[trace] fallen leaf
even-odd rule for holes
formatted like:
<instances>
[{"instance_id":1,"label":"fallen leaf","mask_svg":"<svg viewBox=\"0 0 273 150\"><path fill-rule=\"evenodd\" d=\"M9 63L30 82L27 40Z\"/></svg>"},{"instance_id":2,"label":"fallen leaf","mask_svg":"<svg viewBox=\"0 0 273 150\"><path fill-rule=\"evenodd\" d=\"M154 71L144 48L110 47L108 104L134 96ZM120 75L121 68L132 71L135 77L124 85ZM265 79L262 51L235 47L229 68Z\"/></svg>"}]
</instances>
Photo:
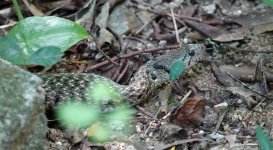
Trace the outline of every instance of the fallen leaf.
<instances>
[{"instance_id":1,"label":"fallen leaf","mask_svg":"<svg viewBox=\"0 0 273 150\"><path fill-rule=\"evenodd\" d=\"M89 0L85 5L85 6L78 11L75 15L75 18L76 22L80 24L86 28L86 29L90 29L91 26L93 22L92 21L92 20L94 17L95 8L96 4L96 0L92 1L94 0Z\"/></svg>"},{"instance_id":2,"label":"fallen leaf","mask_svg":"<svg viewBox=\"0 0 273 150\"><path fill-rule=\"evenodd\" d=\"M209 37L213 39L219 37L221 35L226 34L226 32L225 31L213 26L206 24L193 21L187 20L184 21L188 24L187 25L193 28L204 35Z\"/></svg>"},{"instance_id":3,"label":"fallen leaf","mask_svg":"<svg viewBox=\"0 0 273 150\"><path fill-rule=\"evenodd\" d=\"M227 87L236 85L236 82L224 72L220 70L220 69L216 64L212 63L211 64L212 71L215 77L220 84Z\"/></svg>"},{"instance_id":4,"label":"fallen leaf","mask_svg":"<svg viewBox=\"0 0 273 150\"><path fill-rule=\"evenodd\" d=\"M252 13L244 15L237 16L233 17L229 17L235 22L243 26L244 27L255 27L260 25L272 23L273 21L272 11L267 11L263 13Z\"/></svg>"},{"instance_id":5,"label":"fallen leaf","mask_svg":"<svg viewBox=\"0 0 273 150\"><path fill-rule=\"evenodd\" d=\"M256 95L257 94L253 94L255 93L251 91L246 89L243 87L228 87L227 90L233 94L238 96L246 102L249 107L252 106L252 105L257 103L257 101L252 97Z\"/></svg>"},{"instance_id":6,"label":"fallen leaf","mask_svg":"<svg viewBox=\"0 0 273 150\"><path fill-rule=\"evenodd\" d=\"M254 64L244 64L238 67L237 67L230 65L224 65L219 67L219 69L223 72L227 72L234 76L236 78L242 81L247 82L261 82L263 80L261 75L262 73L260 68L256 69L256 65ZM269 82L273 82L273 75L270 71L264 70L263 69L263 73L265 73L266 81ZM256 73L256 77L255 75Z\"/></svg>"},{"instance_id":7,"label":"fallen leaf","mask_svg":"<svg viewBox=\"0 0 273 150\"><path fill-rule=\"evenodd\" d=\"M250 30L248 29L242 28L238 28L238 29L230 31L226 33L220 34L219 36L212 38L213 40L221 42L227 42L239 40L242 40L250 34Z\"/></svg>"},{"instance_id":8,"label":"fallen leaf","mask_svg":"<svg viewBox=\"0 0 273 150\"><path fill-rule=\"evenodd\" d=\"M225 137L229 144L231 148L235 146L236 145L235 141L236 143L237 138L235 134L230 134L232 135L225 135Z\"/></svg>"},{"instance_id":9,"label":"fallen leaf","mask_svg":"<svg viewBox=\"0 0 273 150\"><path fill-rule=\"evenodd\" d=\"M194 98L190 98L170 117L170 121L175 124L181 126L182 128L186 128L200 125L202 122L204 115L204 109L203 109L205 102L204 100Z\"/></svg>"},{"instance_id":10,"label":"fallen leaf","mask_svg":"<svg viewBox=\"0 0 273 150\"><path fill-rule=\"evenodd\" d=\"M265 24L257 26L252 29L252 33L255 34L260 34L265 32L272 31L273 29L273 23L267 23L269 24Z\"/></svg>"}]
</instances>

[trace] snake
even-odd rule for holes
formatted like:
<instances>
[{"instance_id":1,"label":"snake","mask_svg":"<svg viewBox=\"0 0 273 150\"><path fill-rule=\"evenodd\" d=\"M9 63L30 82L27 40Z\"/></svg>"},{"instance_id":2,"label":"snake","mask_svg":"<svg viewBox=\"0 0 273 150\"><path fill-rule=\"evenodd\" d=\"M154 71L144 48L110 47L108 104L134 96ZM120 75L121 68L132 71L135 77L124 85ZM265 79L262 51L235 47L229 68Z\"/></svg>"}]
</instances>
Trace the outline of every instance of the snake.
<instances>
[{"instance_id":1,"label":"snake","mask_svg":"<svg viewBox=\"0 0 273 150\"><path fill-rule=\"evenodd\" d=\"M59 103L64 102L71 100L80 101L84 101L87 99L88 95L87 89L98 83L104 83L106 87L112 87L116 90L119 91L122 96L129 100L129 103L134 104L138 104L145 100L152 94L159 91L166 85L170 82L170 72L171 66L174 61L183 61L185 65L185 69L189 68L198 62L206 57L205 46L201 44L187 44L187 46L174 50L169 51L164 54L157 57L151 59L141 66L131 79L128 85L122 85L118 84L110 79L93 73L48 73L40 75L43 81L42 87L45 89L46 104L46 108L50 107L51 108L57 106Z\"/></svg>"}]
</instances>

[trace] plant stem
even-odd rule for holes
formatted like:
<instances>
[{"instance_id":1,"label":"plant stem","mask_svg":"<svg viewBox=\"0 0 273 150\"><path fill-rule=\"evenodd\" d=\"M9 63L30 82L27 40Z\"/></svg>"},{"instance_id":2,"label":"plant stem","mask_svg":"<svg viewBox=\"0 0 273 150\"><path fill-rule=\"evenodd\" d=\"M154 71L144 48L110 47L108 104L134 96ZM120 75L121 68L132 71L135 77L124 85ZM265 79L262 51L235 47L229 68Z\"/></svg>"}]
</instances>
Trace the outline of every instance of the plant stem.
<instances>
[{"instance_id":1,"label":"plant stem","mask_svg":"<svg viewBox=\"0 0 273 150\"><path fill-rule=\"evenodd\" d=\"M12 2L16 11L16 13L18 17L19 21L23 20L24 18L21 11L19 6L17 0L12 0Z\"/></svg>"}]
</instances>

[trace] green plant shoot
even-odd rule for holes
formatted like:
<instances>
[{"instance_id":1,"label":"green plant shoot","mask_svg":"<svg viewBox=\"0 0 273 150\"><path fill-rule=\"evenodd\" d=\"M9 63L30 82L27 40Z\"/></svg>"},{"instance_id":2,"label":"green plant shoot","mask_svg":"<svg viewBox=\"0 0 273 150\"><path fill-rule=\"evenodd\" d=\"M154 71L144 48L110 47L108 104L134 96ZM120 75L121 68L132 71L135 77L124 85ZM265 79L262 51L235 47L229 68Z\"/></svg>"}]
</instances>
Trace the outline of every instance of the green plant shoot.
<instances>
[{"instance_id":1,"label":"green plant shoot","mask_svg":"<svg viewBox=\"0 0 273 150\"><path fill-rule=\"evenodd\" d=\"M267 135L263 132L261 127L259 126L257 126L256 129L256 135L258 143L262 150L272 150L273 146L272 147L272 143Z\"/></svg>"},{"instance_id":2,"label":"green plant shoot","mask_svg":"<svg viewBox=\"0 0 273 150\"><path fill-rule=\"evenodd\" d=\"M185 68L185 64L184 62L180 60L178 60L174 61L171 65L170 74L170 80L172 81L178 79L182 74Z\"/></svg>"}]
</instances>

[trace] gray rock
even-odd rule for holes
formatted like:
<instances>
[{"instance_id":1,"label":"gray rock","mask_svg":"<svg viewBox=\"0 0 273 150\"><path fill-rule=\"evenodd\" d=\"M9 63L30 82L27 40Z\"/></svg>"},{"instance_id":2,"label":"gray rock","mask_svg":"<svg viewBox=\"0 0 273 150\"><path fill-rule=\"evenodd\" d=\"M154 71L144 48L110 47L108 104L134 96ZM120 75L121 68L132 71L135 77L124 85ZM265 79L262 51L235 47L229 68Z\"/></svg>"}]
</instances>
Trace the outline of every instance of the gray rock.
<instances>
[{"instance_id":1,"label":"gray rock","mask_svg":"<svg viewBox=\"0 0 273 150\"><path fill-rule=\"evenodd\" d=\"M210 5L202 6L202 7L204 11L208 14L213 14L214 13L216 9L216 5L214 4L208 4Z\"/></svg>"},{"instance_id":2,"label":"gray rock","mask_svg":"<svg viewBox=\"0 0 273 150\"><path fill-rule=\"evenodd\" d=\"M108 23L109 27L119 35L122 35L130 30L133 32L134 32L139 29L142 25L140 21L137 17L135 13L132 9L128 9L125 5L118 5L120 6L116 6L112 11L109 17L109 21Z\"/></svg>"},{"instance_id":3,"label":"gray rock","mask_svg":"<svg viewBox=\"0 0 273 150\"><path fill-rule=\"evenodd\" d=\"M45 110L44 106L45 94L44 90L41 87L42 80L34 75L24 70L5 61L0 59L0 150L5 149L19 150L45 149L46 124L47 122L44 111Z\"/></svg>"}]
</instances>

